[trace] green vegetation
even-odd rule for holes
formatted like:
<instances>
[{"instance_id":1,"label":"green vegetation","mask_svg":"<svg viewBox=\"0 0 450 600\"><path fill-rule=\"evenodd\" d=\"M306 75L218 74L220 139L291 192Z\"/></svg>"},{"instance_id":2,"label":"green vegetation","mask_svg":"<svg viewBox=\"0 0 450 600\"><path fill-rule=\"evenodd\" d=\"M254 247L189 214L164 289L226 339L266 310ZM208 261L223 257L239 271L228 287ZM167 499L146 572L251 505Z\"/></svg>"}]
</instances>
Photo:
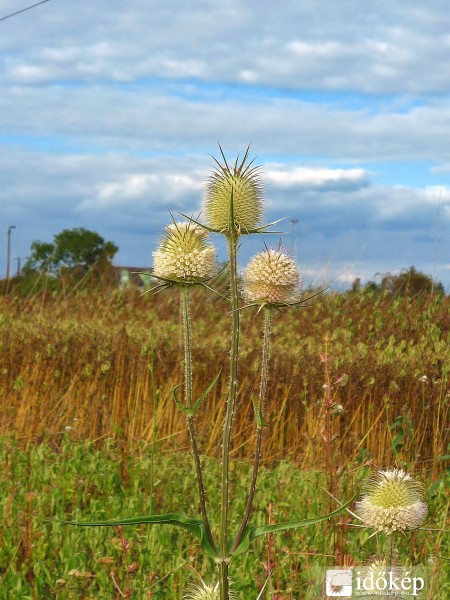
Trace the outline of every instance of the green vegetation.
<instances>
[{"instance_id":1,"label":"green vegetation","mask_svg":"<svg viewBox=\"0 0 450 600\"><path fill-rule=\"evenodd\" d=\"M143 442L125 451L122 443L106 439L100 444L73 441L69 430L56 448L53 439L24 449L8 436L0 439L0 457L2 468L0 479L0 502L3 527L0 531L0 599L84 599L108 600L121 597L113 581L123 590L130 586L133 599L181 600L186 581L195 577L192 566L204 577L212 569L201 553L196 538L169 526L148 529L144 526L124 527L122 531L109 528L78 529L64 526L58 521L68 517L95 520L149 513L150 502L159 511L197 512L197 494L191 457L186 453L162 451L161 444L156 459L156 475L153 490L148 487L152 448ZM312 586L311 575L313 567L334 564L333 548L336 538L341 535L347 561L367 559L377 551L375 538L368 540L370 531L348 527L354 520L348 514L343 520L273 536L254 542L249 553L233 563L231 576L242 600L254 599L265 580L267 564L272 564L274 598L297 600L301 598L316 600L319 596ZM325 493L316 492L326 485L324 473L316 470L301 470L291 463L279 462L275 468L262 470L253 520L257 524L301 518L311 516L326 513L330 505ZM439 531L413 533L413 542L399 538L399 549L403 556L430 566L430 580L433 584L429 598L446 600L450 589L445 577L446 562L438 556L448 556L449 537ZM446 496L450 480L443 475L426 481L431 520L428 526L443 529L448 511ZM232 464L232 487L236 500L232 521L234 527L243 508L250 475L250 465L244 461ZM219 491L214 483L221 468L217 460L205 460L205 483L210 504L216 512L220 504ZM368 468L355 470L347 468L340 482L340 495L350 497L368 475Z\"/></svg>"}]
</instances>

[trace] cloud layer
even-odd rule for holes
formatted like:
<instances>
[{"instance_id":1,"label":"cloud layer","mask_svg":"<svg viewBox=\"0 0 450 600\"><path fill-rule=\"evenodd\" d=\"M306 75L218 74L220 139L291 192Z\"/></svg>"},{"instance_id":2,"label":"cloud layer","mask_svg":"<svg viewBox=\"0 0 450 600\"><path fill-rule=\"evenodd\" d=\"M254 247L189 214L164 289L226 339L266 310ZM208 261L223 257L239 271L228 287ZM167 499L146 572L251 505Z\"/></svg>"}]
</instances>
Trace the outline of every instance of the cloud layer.
<instances>
[{"instance_id":1,"label":"cloud layer","mask_svg":"<svg viewBox=\"0 0 450 600\"><path fill-rule=\"evenodd\" d=\"M297 249L301 265L312 276L345 281L414 265L450 284L450 153L450 81L447 75L450 52L450 15L446 1L436 0L430 5L414 0L406 6L385 1L363 5L352 0L277 4L263 0L249 2L200 0L195 3L103 0L81 4L72 0L55 0L0 23L0 130L1 220L5 228L14 223L13 254L25 258L33 239L49 240L63 228L81 226L92 228L120 246L117 262L146 266L170 210L197 214L201 207L202 189L212 163L211 154L218 156L217 139L231 159L250 142L264 172L269 220L286 216L285 246ZM0 17L28 3L9 0L2 3ZM243 261L258 247L256 241L247 241L243 248ZM0 262L6 259L0 243Z\"/></svg>"},{"instance_id":2,"label":"cloud layer","mask_svg":"<svg viewBox=\"0 0 450 600\"><path fill-rule=\"evenodd\" d=\"M274 3L267 0L251 0L247 2L202 0L191 3L169 0L163 3L155 0L133 0L125 5L118 0L98 0L94 3L80 3L73 0L55 0L28 13L3 23L1 50L6 53L5 78L14 83L25 84L47 83L51 81L91 81L106 80L130 82L153 76L178 79L194 79L265 85L290 89L357 91L373 94L423 94L449 92L446 64L450 49L450 16L446 0L434 0L432 4L411 0L407 6L383 0L371 4L352 1L321 0L320 8L314 0L297 3ZM17 10L17 0L8 0L1 3L4 14Z\"/></svg>"}]
</instances>

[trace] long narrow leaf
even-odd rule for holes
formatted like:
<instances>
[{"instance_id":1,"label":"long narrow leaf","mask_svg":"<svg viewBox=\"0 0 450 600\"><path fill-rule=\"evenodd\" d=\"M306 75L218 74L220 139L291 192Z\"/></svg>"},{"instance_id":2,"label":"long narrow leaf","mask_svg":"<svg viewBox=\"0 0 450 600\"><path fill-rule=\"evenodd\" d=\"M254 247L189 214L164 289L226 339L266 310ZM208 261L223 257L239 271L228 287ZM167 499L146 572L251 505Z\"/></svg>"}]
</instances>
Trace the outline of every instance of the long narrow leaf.
<instances>
[{"instance_id":1,"label":"long narrow leaf","mask_svg":"<svg viewBox=\"0 0 450 600\"><path fill-rule=\"evenodd\" d=\"M178 214L179 214L190 221L198 225L204 229L208 231L213 233L217 233L219 231L209 227L204 224L193 218L188 216L181 212L178 212Z\"/></svg>"},{"instance_id":2,"label":"long narrow leaf","mask_svg":"<svg viewBox=\"0 0 450 600\"><path fill-rule=\"evenodd\" d=\"M326 515L296 522L290 522L278 523L273 525L259 526L247 526L242 539L233 554L233 555L241 554L247 551L251 541L260 536L299 528L321 522L337 515L349 506L355 499L358 495L355 495L347 502L334 511ZM231 547L232 542L230 542L229 547Z\"/></svg>"},{"instance_id":3,"label":"long narrow leaf","mask_svg":"<svg viewBox=\"0 0 450 600\"><path fill-rule=\"evenodd\" d=\"M177 395L177 389L182 386L182 384L178 384L173 388L172 393L174 399L176 404L181 411L187 416L191 413L190 409L184 406L180 400Z\"/></svg>"},{"instance_id":4,"label":"long narrow leaf","mask_svg":"<svg viewBox=\"0 0 450 600\"><path fill-rule=\"evenodd\" d=\"M217 382L221 374L221 370L220 368L219 372L200 397L195 403L192 410L192 413L195 414L207 396L213 388Z\"/></svg>"},{"instance_id":5,"label":"long narrow leaf","mask_svg":"<svg viewBox=\"0 0 450 600\"><path fill-rule=\"evenodd\" d=\"M167 514L138 517L134 517L122 519L116 519L105 521L94 522L74 521L62 521L62 524L79 527L107 527L148 524L149 525L172 525L188 531L200 540L203 551L215 557L216 553L208 541L205 530L204 520L191 518L178 513L167 513Z\"/></svg>"}]
</instances>

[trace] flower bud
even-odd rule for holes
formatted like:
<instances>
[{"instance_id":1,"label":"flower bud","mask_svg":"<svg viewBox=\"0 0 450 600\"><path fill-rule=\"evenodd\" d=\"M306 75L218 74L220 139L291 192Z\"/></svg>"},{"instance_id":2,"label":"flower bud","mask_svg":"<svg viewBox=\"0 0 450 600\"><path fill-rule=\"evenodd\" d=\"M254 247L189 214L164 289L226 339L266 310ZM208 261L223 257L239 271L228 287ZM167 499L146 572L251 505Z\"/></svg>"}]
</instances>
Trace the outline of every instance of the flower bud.
<instances>
[{"instance_id":1,"label":"flower bud","mask_svg":"<svg viewBox=\"0 0 450 600\"><path fill-rule=\"evenodd\" d=\"M185 596L183 596L183 600L220 600L219 584L213 585L215 586L206 584L202 579L201 581L201 585L191 584L188 585L186 591L187 592ZM234 592L230 590L229 596L230 600L238 600Z\"/></svg>"},{"instance_id":2,"label":"flower bud","mask_svg":"<svg viewBox=\"0 0 450 600\"><path fill-rule=\"evenodd\" d=\"M203 281L213 276L216 272L215 253L215 248L209 244L207 231L198 225L191 222L175 222L165 227L166 233L159 247L153 254L154 263L153 274L164 279L194 283Z\"/></svg>"},{"instance_id":3,"label":"flower bud","mask_svg":"<svg viewBox=\"0 0 450 600\"><path fill-rule=\"evenodd\" d=\"M301 291L302 279L297 269L294 259L280 250L274 250L270 249L262 252L251 259L243 274L242 293L245 300L252 303L280 305L288 305L298 302L301 297Z\"/></svg>"},{"instance_id":4,"label":"flower bud","mask_svg":"<svg viewBox=\"0 0 450 600\"><path fill-rule=\"evenodd\" d=\"M428 512L427 506L423 501L423 490L421 484L413 480L410 475L406 474L403 470L394 469L386 471L379 471L366 487L366 493L360 502L356 503L356 513L362 520L364 524L377 530L389 534L394 532L415 529L422 525Z\"/></svg>"},{"instance_id":5,"label":"flower bud","mask_svg":"<svg viewBox=\"0 0 450 600\"><path fill-rule=\"evenodd\" d=\"M235 230L240 234L245 234L261 226L264 206L262 196L263 190L258 167L251 167L251 163L246 165L248 150L239 166L237 161L232 169L225 161L225 166L220 165L211 175L207 187L203 207L203 212L206 223L209 227L217 231L226 232ZM233 209L234 224L231 221L231 209Z\"/></svg>"}]
</instances>

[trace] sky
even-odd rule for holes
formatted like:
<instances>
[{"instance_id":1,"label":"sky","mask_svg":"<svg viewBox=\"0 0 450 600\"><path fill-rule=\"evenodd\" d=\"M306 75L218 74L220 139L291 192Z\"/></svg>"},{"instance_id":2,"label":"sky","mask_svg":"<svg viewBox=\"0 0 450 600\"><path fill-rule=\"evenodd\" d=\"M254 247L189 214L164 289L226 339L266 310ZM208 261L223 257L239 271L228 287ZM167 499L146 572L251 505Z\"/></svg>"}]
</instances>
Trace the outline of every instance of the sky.
<instances>
[{"instance_id":1,"label":"sky","mask_svg":"<svg viewBox=\"0 0 450 600\"><path fill-rule=\"evenodd\" d=\"M28 257L33 240L52 242L54 235L67 228L85 227L120 246L113 264L149 268L164 226L178 211L199 217L205 185L221 146L230 162L250 144L250 155L262 169L267 222L285 218L275 229L284 233L243 238L239 263L241 267L265 245L276 248L281 237L283 247L294 255L308 284L346 286L359 276L363 282L415 266L450 287L450 17L447 0L395 2L382 0L299 0L290 3L261 0L127 0L51 0L5 20L1 18L32 4L33 0L0 0L0 270L6 271L7 229L11 225L11 272ZM216 238L219 260L226 259L223 241Z\"/></svg>"}]
</instances>

